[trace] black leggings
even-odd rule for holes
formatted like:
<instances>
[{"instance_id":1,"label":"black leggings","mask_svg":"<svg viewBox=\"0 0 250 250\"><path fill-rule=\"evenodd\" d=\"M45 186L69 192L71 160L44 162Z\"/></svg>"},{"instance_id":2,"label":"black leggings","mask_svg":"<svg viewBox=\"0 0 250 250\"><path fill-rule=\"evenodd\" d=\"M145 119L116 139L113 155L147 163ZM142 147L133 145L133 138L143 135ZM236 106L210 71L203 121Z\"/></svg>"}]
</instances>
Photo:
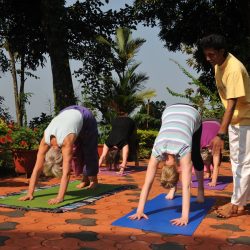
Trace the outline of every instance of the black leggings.
<instances>
[{"instance_id":1,"label":"black leggings","mask_svg":"<svg viewBox=\"0 0 250 250\"><path fill-rule=\"evenodd\" d=\"M192 138L192 146L191 157L195 170L200 171L202 171L204 168L204 164L201 156L200 149L200 143L202 131L202 124L199 129L195 132Z\"/></svg>"}]
</instances>

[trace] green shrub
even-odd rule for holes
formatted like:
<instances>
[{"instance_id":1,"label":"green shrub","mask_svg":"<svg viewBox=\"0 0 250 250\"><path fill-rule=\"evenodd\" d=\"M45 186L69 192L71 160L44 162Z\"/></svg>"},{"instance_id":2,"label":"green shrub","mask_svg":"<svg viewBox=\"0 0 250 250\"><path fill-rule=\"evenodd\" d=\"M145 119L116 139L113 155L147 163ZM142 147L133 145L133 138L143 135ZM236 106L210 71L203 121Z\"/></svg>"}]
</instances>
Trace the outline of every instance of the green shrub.
<instances>
[{"instance_id":1,"label":"green shrub","mask_svg":"<svg viewBox=\"0 0 250 250\"><path fill-rule=\"evenodd\" d=\"M158 131L150 130L142 130L138 129L137 132L137 136L139 144L139 158L144 159L149 158L151 154L152 148L156 137L158 133ZM98 143L100 144L104 144L111 130L111 125L100 125L98 126L99 134L99 138Z\"/></svg>"},{"instance_id":2,"label":"green shrub","mask_svg":"<svg viewBox=\"0 0 250 250\"><path fill-rule=\"evenodd\" d=\"M158 131L152 130L137 130L137 134L139 142L139 158L143 159L148 158L150 157L153 146L155 139L158 134Z\"/></svg>"},{"instance_id":3,"label":"green shrub","mask_svg":"<svg viewBox=\"0 0 250 250\"><path fill-rule=\"evenodd\" d=\"M108 137L111 130L111 125L99 125L98 128L99 137L98 140L98 144L104 144L106 141Z\"/></svg>"}]
</instances>

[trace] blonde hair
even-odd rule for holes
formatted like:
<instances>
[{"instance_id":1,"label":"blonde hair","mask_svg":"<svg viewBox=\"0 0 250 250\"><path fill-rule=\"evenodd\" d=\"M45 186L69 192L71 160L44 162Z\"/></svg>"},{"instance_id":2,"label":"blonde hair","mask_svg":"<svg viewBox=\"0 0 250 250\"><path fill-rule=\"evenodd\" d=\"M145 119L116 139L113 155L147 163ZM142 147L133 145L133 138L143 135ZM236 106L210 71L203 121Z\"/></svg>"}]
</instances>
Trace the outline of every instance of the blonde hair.
<instances>
[{"instance_id":1,"label":"blonde hair","mask_svg":"<svg viewBox=\"0 0 250 250\"><path fill-rule=\"evenodd\" d=\"M205 148L201 149L201 155L203 162L206 166L210 166L213 162L213 158L211 150L208 148Z\"/></svg>"},{"instance_id":2,"label":"blonde hair","mask_svg":"<svg viewBox=\"0 0 250 250\"><path fill-rule=\"evenodd\" d=\"M43 171L46 176L62 177L62 166L63 160L62 153L60 148L55 148L51 147L47 153L46 152L44 167Z\"/></svg>"},{"instance_id":3,"label":"blonde hair","mask_svg":"<svg viewBox=\"0 0 250 250\"><path fill-rule=\"evenodd\" d=\"M179 174L177 170L177 166L175 165L164 165L162 169L161 180L161 185L165 188L170 188L175 187L179 179Z\"/></svg>"}]
</instances>

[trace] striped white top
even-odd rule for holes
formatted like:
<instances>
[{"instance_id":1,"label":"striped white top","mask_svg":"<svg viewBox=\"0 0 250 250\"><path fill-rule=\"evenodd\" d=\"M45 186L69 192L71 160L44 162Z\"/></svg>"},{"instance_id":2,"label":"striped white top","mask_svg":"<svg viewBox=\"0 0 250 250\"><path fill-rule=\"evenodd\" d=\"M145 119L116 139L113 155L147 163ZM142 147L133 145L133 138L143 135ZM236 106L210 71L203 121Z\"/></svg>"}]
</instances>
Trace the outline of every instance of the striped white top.
<instances>
[{"instance_id":1,"label":"striped white top","mask_svg":"<svg viewBox=\"0 0 250 250\"><path fill-rule=\"evenodd\" d=\"M153 147L152 154L157 160L162 161L166 159L166 154L173 154L177 156L177 158L181 158L187 153L191 152L192 146L192 137L194 133L198 130L201 124L201 117L199 113L196 109L191 106L183 104L176 104L166 108L162 116L162 124L158 135L156 139Z\"/></svg>"}]
</instances>

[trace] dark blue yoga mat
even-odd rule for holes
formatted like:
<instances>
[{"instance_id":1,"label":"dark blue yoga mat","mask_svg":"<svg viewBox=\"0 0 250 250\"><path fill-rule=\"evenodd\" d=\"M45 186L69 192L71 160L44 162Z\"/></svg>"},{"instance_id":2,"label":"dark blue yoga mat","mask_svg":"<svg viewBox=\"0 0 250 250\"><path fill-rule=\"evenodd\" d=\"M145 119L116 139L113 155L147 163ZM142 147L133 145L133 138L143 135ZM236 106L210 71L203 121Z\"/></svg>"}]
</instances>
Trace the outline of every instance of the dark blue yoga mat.
<instances>
[{"instance_id":1,"label":"dark blue yoga mat","mask_svg":"<svg viewBox=\"0 0 250 250\"><path fill-rule=\"evenodd\" d=\"M145 208L145 212L149 218L148 220L144 219L138 220L131 220L127 217L133 214L137 211L135 209L126 215L117 220L112 223L112 225L117 226L140 229L147 231L155 232L163 234L175 234L186 235L190 236L194 233L196 229L208 212L213 205L215 201L213 198L206 198L204 203L196 203L196 197L191 197L191 201L189 222L187 226L175 226L171 224L170 220L181 217L182 203L182 196L177 196L172 200L166 200L165 198L166 194L161 194L146 203Z\"/></svg>"}]
</instances>

